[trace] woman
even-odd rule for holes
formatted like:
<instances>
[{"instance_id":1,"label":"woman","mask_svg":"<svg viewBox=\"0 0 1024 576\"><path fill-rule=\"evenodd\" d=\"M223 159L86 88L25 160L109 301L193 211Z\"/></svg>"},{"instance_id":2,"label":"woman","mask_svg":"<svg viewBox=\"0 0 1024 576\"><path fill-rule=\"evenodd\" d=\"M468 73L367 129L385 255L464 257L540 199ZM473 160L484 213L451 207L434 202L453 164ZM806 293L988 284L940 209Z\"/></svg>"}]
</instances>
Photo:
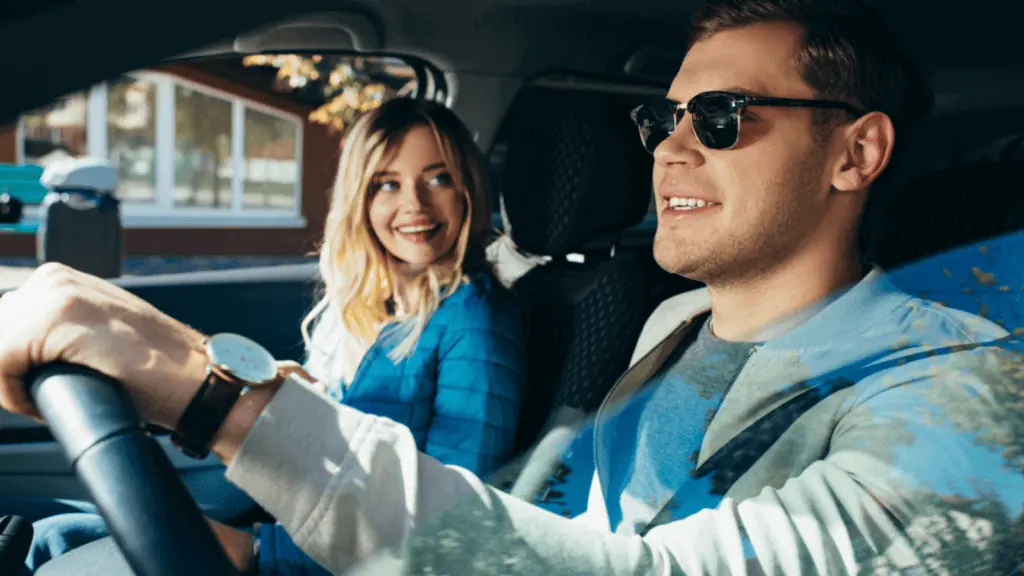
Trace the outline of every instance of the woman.
<instances>
[{"instance_id":1,"label":"woman","mask_svg":"<svg viewBox=\"0 0 1024 576\"><path fill-rule=\"evenodd\" d=\"M517 306L491 273L483 254L492 216L481 157L469 131L451 111L440 104L396 98L361 119L347 137L319 260L325 294L301 326L310 353L305 368L331 395L352 406L403 423L413 431L422 450L440 460L486 475L510 456L525 375L523 335Z\"/></svg>"},{"instance_id":2,"label":"woman","mask_svg":"<svg viewBox=\"0 0 1024 576\"><path fill-rule=\"evenodd\" d=\"M301 324L308 355L305 367L282 362L282 371L297 372L340 402L402 423L412 431L419 449L445 464L457 465L483 477L510 458L525 378L524 339L519 311L510 295L493 276L483 255L492 216L481 156L470 133L453 112L438 103L396 98L360 118L347 135L320 251L321 299ZM318 566L299 551L278 525L257 527L256 547L250 534L210 521L236 566L262 574L319 572ZM28 563L30 570L69 549L106 533L101 520L92 514L68 514L36 522L36 538ZM259 548L257 568L252 549Z\"/></svg>"}]
</instances>

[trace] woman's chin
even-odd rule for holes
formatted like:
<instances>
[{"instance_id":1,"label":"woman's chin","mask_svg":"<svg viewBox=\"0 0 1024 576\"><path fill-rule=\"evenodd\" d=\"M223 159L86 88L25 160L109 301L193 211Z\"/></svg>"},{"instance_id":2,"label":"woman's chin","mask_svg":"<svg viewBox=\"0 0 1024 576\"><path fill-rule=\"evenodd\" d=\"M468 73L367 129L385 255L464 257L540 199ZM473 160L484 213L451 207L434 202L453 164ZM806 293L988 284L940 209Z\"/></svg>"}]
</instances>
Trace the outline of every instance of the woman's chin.
<instances>
[{"instance_id":1,"label":"woman's chin","mask_svg":"<svg viewBox=\"0 0 1024 576\"><path fill-rule=\"evenodd\" d=\"M436 261L436 257L432 254L402 254L397 257L400 269L403 274L410 276L420 274Z\"/></svg>"},{"instance_id":2,"label":"woman's chin","mask_svg":"<svg viewBox=\"0 0 1024 576\"><path fill-rule=\"evenodd\" d=\"M432 244L425 244L417 246L404 245L391 252L392 257L401 264L402 269L411 275L417 274L429 267L440 262L450 260L452 248L450 245L446 251L443 247Z\"/></svg>"}]
</instances>

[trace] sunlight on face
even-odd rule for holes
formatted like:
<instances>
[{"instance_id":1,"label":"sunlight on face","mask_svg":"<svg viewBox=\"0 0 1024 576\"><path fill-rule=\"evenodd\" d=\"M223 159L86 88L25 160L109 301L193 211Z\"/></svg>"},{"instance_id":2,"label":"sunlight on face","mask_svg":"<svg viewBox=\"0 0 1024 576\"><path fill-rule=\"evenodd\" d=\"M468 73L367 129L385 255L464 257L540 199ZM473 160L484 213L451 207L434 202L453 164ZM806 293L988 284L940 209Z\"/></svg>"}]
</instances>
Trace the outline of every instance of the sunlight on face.
<instances>
[{"instance_id":1,"label":"sunlight on face","mask_svg":"<svg viewBox=\"0 0 1024 576\"><path fill-rule=\"evenodd\" d=\"M385 159L373 178L370 187L369 218L373 232L394 262L403 264L406 272L416 272L450 255L457 241L465 215L465 199L443 157L433 131L428 126L416 126L406 134L392 157Z\"/></svg>"},{"instance_id":2,"label":"sunlight on face","mask_svg":"<svg viewBox=\"0 0 1024 576\"><path fill-rule=\"evenodd\" d=\"M656 148L654 175L659 221L654 250L659 264L668 271L709 283L773 266L813 237L827 207L829 186L826 154L814 137L811 111L805 109L753 107L742 118L738 144L729 150L711 150L699 144L691 128L691 115L685 115L678 129ZM785 24L750 26L721 32L696 43L687 55L668 93L668 99L686 103L697 94L713 90L740 91L761 95L794 98L813 98L813 90L806 84L794 62L802 43L800 30ZM702 211L677 211L669 208L669 197L702 199L716 208Z\"/></svg>"}]
</instances>

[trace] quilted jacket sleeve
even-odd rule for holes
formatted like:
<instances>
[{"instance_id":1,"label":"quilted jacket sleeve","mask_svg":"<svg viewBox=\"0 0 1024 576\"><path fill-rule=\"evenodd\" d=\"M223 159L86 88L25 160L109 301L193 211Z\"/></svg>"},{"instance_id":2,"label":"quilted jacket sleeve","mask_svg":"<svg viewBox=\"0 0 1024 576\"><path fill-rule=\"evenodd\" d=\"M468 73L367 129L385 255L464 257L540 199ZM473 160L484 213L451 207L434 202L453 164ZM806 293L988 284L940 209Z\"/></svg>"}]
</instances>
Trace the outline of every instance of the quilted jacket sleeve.
<instances>
[{"instance_id":1,"label":"quilted jacket sleeve","mask_svg":"<svg viewBox=\"0 0 1024 576\"><path fill-rule=\"evenodd\" d=\"M446 464L460 466L478 475L485 476L511 458L526 374L525 355L525 340L519 308L507 293L484 293L474 286L469 295L450 309L450 317L439 345L436 391L433 414L424 450L427 454Z\"/></svg>"}]
</instances>

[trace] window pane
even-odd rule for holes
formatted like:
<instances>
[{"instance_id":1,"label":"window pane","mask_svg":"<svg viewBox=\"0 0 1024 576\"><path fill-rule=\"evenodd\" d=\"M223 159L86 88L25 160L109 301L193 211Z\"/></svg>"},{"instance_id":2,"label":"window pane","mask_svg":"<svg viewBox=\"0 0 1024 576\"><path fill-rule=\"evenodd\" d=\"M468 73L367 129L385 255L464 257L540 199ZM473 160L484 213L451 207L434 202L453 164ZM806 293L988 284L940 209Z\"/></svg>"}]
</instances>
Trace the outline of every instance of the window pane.
<instances>
[{"instance_id":1,"label":"window pane","mask_svg":"<svg viewBox=\"0 0 1024 576\"><path fill-rule=\"evenodd\" d=\"M176 132L175 137L175 185L173 200L174 206L188 206L222 208L228 209L231 205L232 145L232 107L229 101L178 85L175 89Z\"/></svg>"},{"instance_id":2,"label":"window pane","mask_svg":"<svg viewBox=\"0 0 1024 576\"><path fill-rule=\"evenodd\" d=\"M87 151L87 130L88 92L84 91L61 98L50 105L23 116L24 137L22 150L25 163L45 165L54 160L85 155Z\"/></svg>"},{"instance_id":3,"label":"window pane","mask_svg":"<svg viewBox=\"0 0 1024 576\"><path fill-rule=\"evenodd\" d=\"M243 204L245 208L293 209L296 204L297 181L300 176L295 154L298 126L294 121L246 108L244 128L245 147L244 162L244 189Z\"/></svg>"},{"instance_id":4,"label":"window pane","mask_svg":"<svg viewBox=\"0 0 1024 576\"><path fill-rule=\"evenodd\" d=\"M153 83L128 77L122 77L108 84L108 113L107 117L109 157L112 166L117 170L119 181L118 196L123 202L151 203L156 201L155 162L156 141L155 137L156 89Z\"/></svg>"}]
</instances>

